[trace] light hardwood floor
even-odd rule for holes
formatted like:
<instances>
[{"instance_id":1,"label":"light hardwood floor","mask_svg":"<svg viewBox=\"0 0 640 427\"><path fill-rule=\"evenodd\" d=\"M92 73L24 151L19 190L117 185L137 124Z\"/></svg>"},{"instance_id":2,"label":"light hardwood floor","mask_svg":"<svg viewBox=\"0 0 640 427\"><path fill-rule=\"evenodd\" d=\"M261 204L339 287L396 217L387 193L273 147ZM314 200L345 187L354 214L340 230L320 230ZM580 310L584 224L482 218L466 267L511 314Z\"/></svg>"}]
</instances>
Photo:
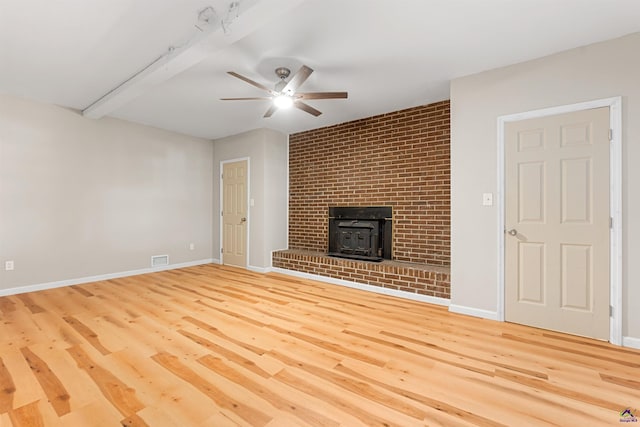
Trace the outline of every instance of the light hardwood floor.
<instances>
[{"instance_id":1,"label":"light hardwood floor","mask_svg":"<svg viewBox=\"0 0 640 427\"><path fill-rule=\"evenodd\" d=\"M317 426L463 426L620 425L620 410L640 408L640 352L591 340L515 325L450 314L446 308L275 274L257 274L238 269L208 265L0 298L0 426L16 426Z\"/></svg>"}]
</instances>

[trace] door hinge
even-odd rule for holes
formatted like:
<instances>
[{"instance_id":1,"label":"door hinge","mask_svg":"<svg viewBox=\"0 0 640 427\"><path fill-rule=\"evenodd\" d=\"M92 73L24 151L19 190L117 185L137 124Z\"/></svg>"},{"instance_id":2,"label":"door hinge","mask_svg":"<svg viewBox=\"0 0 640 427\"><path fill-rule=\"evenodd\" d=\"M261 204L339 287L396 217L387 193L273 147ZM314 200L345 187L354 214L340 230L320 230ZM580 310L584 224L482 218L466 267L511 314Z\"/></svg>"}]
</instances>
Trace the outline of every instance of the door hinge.
<instances>
[{"instance_id":1,"label":"door hinge","mask_svg":"<svg viewBox=\"0 0 640 427\"><path fill-rule=\"evenodd\" d=\"M224 214L224 211L221 211L221 216L225 215Z\"/></svg>"},{"instance_id":2,"label":"door hinge","mask_svg":"<svg viewBox=\"0 0 640 427\"><path fill-rule=\"evenodd\" d=\"M609 129L608 138L609 136L609 141L612 141L613 139L613 130L611 129Z\"/></svg>"},{"instance_id":3,"label":"door hinge","mask_svg":"<svg viewBox=\"0 0 640 427\"><path fill-rule=\"evenodd\" d=\"M613 229L613 219L614 218L610 217L609 226L610 224L610 229Z\"/></svg>"},{"instance_id":4,"label":"door hinge","mask_svg":"<svg viewBox=\"0 0 640 427\"><path fill-rule=\"evenodd\" d=\"M220 178L223 179L223 174L222 172Z\"/></svg>"},{"instance_id":5,"label":"door hinge","mask_svg":"<svg viewBox=\"0 0 640 427\"><path fill-rule=\"evenodd\" d=\"M611 304L609 307L609 316L612 317L613 317L613 307Z\"/></svg>"},{"instance_id":6,"label":"door hinge","mask_svg":"<svg viewBox=\"0 0 640 427\"><path fill-rule=\"evenodd\" d=\"M223 248L222 249L221 247L220 252L223 253Z\"/></svg>"}]
</instances>

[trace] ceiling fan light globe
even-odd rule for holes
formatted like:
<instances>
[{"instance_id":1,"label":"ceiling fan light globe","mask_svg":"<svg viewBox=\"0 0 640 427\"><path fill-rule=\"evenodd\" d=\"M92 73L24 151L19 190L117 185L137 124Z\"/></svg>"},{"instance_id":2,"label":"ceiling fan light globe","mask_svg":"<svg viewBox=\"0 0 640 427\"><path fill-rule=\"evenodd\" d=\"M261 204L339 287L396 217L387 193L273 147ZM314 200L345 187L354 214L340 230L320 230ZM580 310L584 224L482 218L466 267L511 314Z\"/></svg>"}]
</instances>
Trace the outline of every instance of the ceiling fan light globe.
<instances>
[{"instance_id":1,"label":"ceiling fan light globe","mask_svg":"<svg viewBox=\"0 0 640 427\"><path fill-rule=\"evenodd\" d=\"M280 109L287 109L293 106L293 100L290 96L284 95L279 95L275 97L273 101L274 105Z\"/></svg>"}]
</instances>

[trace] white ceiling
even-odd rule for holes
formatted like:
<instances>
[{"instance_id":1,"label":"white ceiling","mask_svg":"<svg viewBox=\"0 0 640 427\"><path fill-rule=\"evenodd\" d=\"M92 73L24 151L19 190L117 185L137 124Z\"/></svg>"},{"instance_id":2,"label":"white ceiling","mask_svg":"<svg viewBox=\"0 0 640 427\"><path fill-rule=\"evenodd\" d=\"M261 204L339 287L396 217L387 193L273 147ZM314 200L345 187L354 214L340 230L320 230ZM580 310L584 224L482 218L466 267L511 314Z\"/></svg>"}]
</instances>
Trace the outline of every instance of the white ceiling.
<instances>
[{"instance_id":1,"label":"white ceiling","mask_svg":"<svg viewBox=\"0 0 640 427\"><path fill-rule=\"evenodd\" d=\"M265 126L289 134L449 98L450 79L640 31L640 0L240 0L240 14L226 36L215 18L209 26L197 20L198 12L211 5L220 17L224 16L231 0L0 0L0 92L83 110L176 46L177 50L157 63L147 72L107 97L93 116L107 115L187 134L214 139ZM295 72L303 63L316 70L300 89L304 91L349 91L349 99L307 101L324 113L317 118L297 109L276 112L271 118L262 118L269 101L219 101L221 97L264 96L260 90L226 74L232 70L270 87L278 80L273 71L277 66L288 66Z\"/></svg>"}]
</instances>

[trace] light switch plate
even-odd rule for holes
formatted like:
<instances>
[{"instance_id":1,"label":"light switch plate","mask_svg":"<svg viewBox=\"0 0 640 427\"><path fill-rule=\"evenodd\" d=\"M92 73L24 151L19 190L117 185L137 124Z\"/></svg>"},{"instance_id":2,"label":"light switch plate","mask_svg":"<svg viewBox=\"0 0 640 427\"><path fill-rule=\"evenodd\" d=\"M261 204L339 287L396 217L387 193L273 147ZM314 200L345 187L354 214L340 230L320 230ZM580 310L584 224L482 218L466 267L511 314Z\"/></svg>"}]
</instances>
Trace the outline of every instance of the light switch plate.
<instances>
[{"instance_id":1,"label":"light switch plate","mask_svg":"<svg viewBox=\"0 0 640 427\"><path fill-rule=\"evenodd\" d=\"M482 202L483 206L492 206L493 204L493 194L491 193L483 193L482 198Z\"/></svg>"}]
</instances>

